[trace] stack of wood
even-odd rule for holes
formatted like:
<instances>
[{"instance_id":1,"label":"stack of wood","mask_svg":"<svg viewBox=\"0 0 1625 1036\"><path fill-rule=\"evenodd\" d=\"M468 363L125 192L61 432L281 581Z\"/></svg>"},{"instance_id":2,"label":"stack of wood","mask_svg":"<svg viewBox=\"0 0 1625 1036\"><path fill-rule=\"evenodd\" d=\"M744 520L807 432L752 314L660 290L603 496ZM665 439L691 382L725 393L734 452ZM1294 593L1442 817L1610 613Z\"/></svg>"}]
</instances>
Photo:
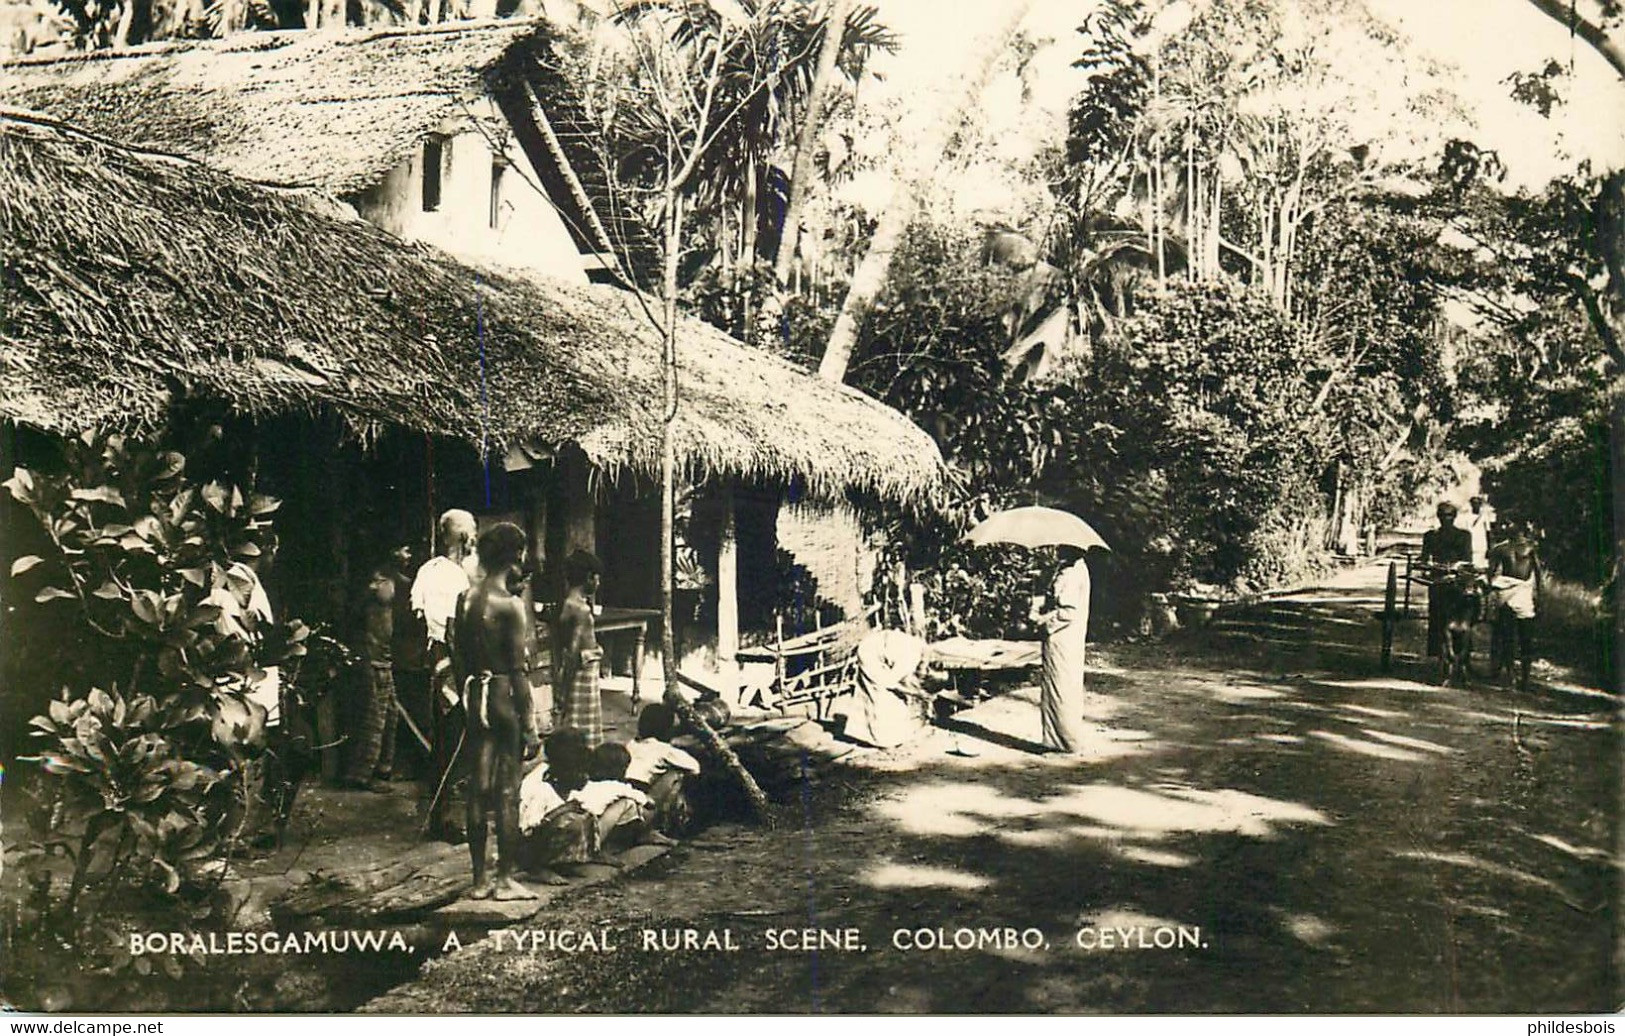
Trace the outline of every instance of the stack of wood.
<instances>
[{"instance_id":1,"label":"stack of wood","mask_svg":"<svg viewBox=\"0 0 1625 1036\"><path fill-rule=\"evenodd\" d=\"M800 717L785 717L731 727L724 734L724 740L762 787L770 796L781 801L793 796L795 791L808 783L815 784L821 780L830 764L853 751L855 746L837 740L816 722Z\"/></svg>"}]
</instances>

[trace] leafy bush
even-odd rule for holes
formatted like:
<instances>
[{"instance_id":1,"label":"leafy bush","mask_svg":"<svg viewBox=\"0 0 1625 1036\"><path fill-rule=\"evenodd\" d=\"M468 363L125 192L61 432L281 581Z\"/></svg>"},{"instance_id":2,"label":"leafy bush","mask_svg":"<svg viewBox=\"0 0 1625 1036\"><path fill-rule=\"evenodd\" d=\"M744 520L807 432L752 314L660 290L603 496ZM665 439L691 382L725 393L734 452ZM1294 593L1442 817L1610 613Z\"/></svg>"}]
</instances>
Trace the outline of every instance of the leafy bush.
<instances>
[{"instance_id":1,"label":"leafy bush","mask_svg":"<svg viewBox=\"0 0 1625 1036\"><path fill-rule=\"evenodd\" d=\"M1148 594L1202 584L1233 586L1280 583L1312 573L1318 564L1327 502L1320 477L1346 444L1338 411L1316 411L1316 385L1307 375L1302 335L1268 301L1239 289L1172 284L1164 295L1147 299L1086 357L1074 356L1041 384L1009 379L1000 355L1007 333L997 319L1006 299L1007 277L975 265L970 241L928 230L917 231L853 369L862 386L908 413L935 435L955 475L949 510L895 538L904 542L951 545L974 520L1005 507L1042 502L1074 511L1093 524L1114 548L1111 556L1090 561L1107 590L1098 601L1102 619L1133 626ZM936 570L944 625L969 631L1021 628L1032 574L1030 561L996 560L949 550L916 550L910 566Z\"/></svg>"},{"instance_id":2,"label":"leafy bush","mask_svg":"<svg viewBox=\"0 0 1625 1036\"><path fill-rule=\"evenodd\" d=\"M79 842L73 898L78 898L92 849L113 832L112 878L159 878L166 889L176 888L182 863L213 852L223 828L249 790L243 775L264 746L266 710L248 697L266 667L303 654L308 631L299 622L268 629L251 604L254 576L244 564L272 549L271 521L279 502L217 481L199 485L186 479L184 455L135 443L122 436L88 434L65 443L60 464L50 470L18 468L3 486L36 517L53 551L17 558L10 571L14 581L30 584L37 607L66 610L87 648L80 671L66 675L63 699L32 722L45 745L39 757L60 796L62 828Z\"/></svg>"},{"instance_id":3,"label":"leafy bush","mask_svg":"<svg viewBox=\"0 0 1625 1036\"><path fill-rule=\"evenodd\" d=\"M1612 687L1613 641L1616 631L1610 621L1603 594L1560 577L1549 576L1544 581L1537 611L1535 653L1559 663L1574 666L1590 678L1602 678L1604 687Z\"/></svg>"},{"instance_id":4,"label":"leafy bush","mask_svg":"<svg viewBox=\"0 0 1625 1036\"><path fill-rule=\"evenodd\" d=\"M106 838L114 845L106 880L116 883L127 866L146 870L142 877L156 878L168 892L177 890L185 867L212 854L217 841L203 814L207 794L220 779L218 771L179 756L176 742L183 739L185 722L178 708L163 708L149 695L125 697L96 688L84 698L52 702L48 714L30 721L45 744L37 758L46 773L57 778L63 807L81 822L69 899L70 908L76 902L89 872L93 850Z\"/></svg>"},{"instance_id":5,"label":"leafy bush","mask_svg":"<svg viewBox=\"0 0 1625 1036\"><path fill-rule=\"evenodd\" d=\"M1033 637L1034 631L1028 617L1032 595L1048 591L1045 579L1053 565L1042 553L1014 547L961 547L948 551L928 587L929 598L935 603L934 614L928 618L928 635L933 638L956 636L1021 639Z\"/></svg>"},{"instance_id":6,"label":"leafy bush","mask_svg":"<svg viewBox=\"0 0 1625 1036\"><path fill-rule=\"evenodd\" d=\"M1286 574L1285 556L1265 557L1261 551L1280 548L1282 531L1289 537L1299 523L1318 517L1324 505L1316 482L1329 454L1333 430L1312 419L1313 386L1305 379L1297 336L1287 321L1263 298L1226 288L1181 288L1169 292L1120 326L1121 342L1099 356L1085 383L1097 421L1118 429L1115 458L1104 458L1087 442L1071 464L1074 468L1114 460L1118 480L1157 475L1165 490L1155 512L1163 534L1175 544L1171 574L1175 583L1193 581L1224 585L1246 576L1265 580Z\"/></svg>"}]
</instances>

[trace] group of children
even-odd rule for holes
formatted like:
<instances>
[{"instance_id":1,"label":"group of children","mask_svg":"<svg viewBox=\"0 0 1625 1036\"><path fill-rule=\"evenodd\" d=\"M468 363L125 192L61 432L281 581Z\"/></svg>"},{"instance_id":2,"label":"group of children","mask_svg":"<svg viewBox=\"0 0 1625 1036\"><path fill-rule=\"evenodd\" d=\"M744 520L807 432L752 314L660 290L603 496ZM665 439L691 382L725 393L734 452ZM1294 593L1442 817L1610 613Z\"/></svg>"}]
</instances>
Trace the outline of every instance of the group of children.
<instances>
[{"instance_id":1,"label":"group of children","mask_svg":"<svg viewBox=\"0 0 1625 1036\"><path fill-rule=\"evenodd\" d=\"M637 844L667 844L689 824L690 814L684 783L699 772L699 764L691 755L667 742L675 723L670 707L659 703L646 706L639 715L637 738L625 744L604 742L589 750L580 730L558 730L545 740L543 758L521 779L515 868L532 879L552 884L562 882L557 870L592 863L614 864L610 853Z\"/></svg>"},{"instance_id":2,"label":"group of children","mask_svg":"<svg viewBox=\"0 0 1625 1036\"><path fill-rule=\"evenodd\" d=\"M666 842L688 822L683 781L700 770L693 757L668 743L676 720L668 705L650 704L638 717L638 738L625 744L606 742L597 677L602 654L592 628L600 565L589 552L575 552L564 565L568 589L551 629L553 707L548 717L539 716L530 688L532 629L529 599L521 590L527 538L513 523L497 523L478 535L472 514L450 510L439 521L441 553L406 580L407 550L399 550L368 579L359 645L366 677L365 699L343 783L353 789L383 791L390 776L397 716L403 716L429 752L424 776L431 835L455 841L458 833L445 820L455 774L466 774L466 833L473 864L475 898L520 899L536 895L513 879L520 872L547 883L561 882L557 869L609 861L616 846ZM495 877L487 875L487 837L494 821L497 843Z\"/></svg>"}]
</instances>

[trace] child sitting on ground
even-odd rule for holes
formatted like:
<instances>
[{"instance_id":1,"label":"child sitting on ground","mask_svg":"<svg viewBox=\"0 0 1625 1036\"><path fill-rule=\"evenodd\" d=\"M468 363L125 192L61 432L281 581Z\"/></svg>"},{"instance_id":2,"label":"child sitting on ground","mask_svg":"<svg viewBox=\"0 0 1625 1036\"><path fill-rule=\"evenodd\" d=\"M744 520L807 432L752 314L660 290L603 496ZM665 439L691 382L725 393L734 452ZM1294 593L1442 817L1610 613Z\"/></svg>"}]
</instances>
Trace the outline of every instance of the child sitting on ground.
<instances>
[{"instance_id":1,"label":"child sitting on ground","mask_svg":"<svg viewBox=\"0 0 1625 1036\"><path fill-rule=\"evenodd\" d=\"M565 883L556 871L598 861L596 846L596 819L577 802L565 800L564 795L585 783L589 754L580 731L561 731L546 737L542 759L524 776L520 787L518 868L530 880L550 884Z\"/></svg>"},{"instance_id":2,"label":"child sitting on ground","mask_svg":"<svg viewBox=\"0 0 1625 1036\"><path fill-rule=\"evenodd\" d=\"M671 707L663 703L653 703L644 708L638 718L638 737L625 745L631 760L624 777L627 784L646 793L651 798L654 828L667 835L680 835L688 828L692 814L685 787L688 778L700 772L700 765L690 754L668 743L675 729L676 717Z\"/></svg>"},{"instance_id":3,"label":"child sitting on ground","mask_svg":"<svg viewBox=\"0 0 1625 1036\"><path fill-rule=\"evenodd\" d=\"M520 792L519 828L520 836L516 859L518 869L528 881L553 885L566 884L565 879L556 871L598 861L595 857L596 820L579 803L565 800L548 781L549 766L541 761L523 779Z\"/></svg>"},{"instance_id":4,"label":"child sitting on ground","mask_svg":"<svg viewBox=\"0 0 1625 1036\"><path fill-rule=\"evenodd\" d=\"M652 822L651 801L647 794L623 781L632 758L625 745L605 742L592 751L589 767L590 780L568 794L568 798L578 803L597 818L598 844L600 851L608 851L611 845L624 848L639 844L672 845L675 841L656 829Z\"/></svg>"}]
</instances>

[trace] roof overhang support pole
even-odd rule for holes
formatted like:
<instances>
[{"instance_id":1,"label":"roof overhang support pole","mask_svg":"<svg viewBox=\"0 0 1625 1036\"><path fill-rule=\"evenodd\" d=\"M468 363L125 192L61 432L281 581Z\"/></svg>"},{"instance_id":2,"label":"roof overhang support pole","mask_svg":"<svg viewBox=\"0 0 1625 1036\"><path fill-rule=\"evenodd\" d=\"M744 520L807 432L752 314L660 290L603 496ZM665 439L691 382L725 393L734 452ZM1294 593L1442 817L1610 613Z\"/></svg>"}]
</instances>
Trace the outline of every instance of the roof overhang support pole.
<instances>
[{"instance_id":1,"label":"roof overhang support pole","mask_svg":"<svg viewBox=\"0 0 1625 1036\"><path fill-rule=\"evenodd\" d=\"M560 452L559 464L564 493L564 558L578 550L597 553L595 521L595 501L590 479L589 464L584 454L578 449L567 449Z\"/></svg>"},{"instance_id":2,"label":"roof overhang support pole","mask_svg":"<svg viewBox=\"0 0 1625 1036\"><path fill-rule=\"evenodd\" d=\"M727 482L722 489L722 504L723 518L717 565L717 646L718 668L724 684L730 692L738 688L737 654L740 646L737 526L732 482Z\"/></svg>"}]
</instances>

